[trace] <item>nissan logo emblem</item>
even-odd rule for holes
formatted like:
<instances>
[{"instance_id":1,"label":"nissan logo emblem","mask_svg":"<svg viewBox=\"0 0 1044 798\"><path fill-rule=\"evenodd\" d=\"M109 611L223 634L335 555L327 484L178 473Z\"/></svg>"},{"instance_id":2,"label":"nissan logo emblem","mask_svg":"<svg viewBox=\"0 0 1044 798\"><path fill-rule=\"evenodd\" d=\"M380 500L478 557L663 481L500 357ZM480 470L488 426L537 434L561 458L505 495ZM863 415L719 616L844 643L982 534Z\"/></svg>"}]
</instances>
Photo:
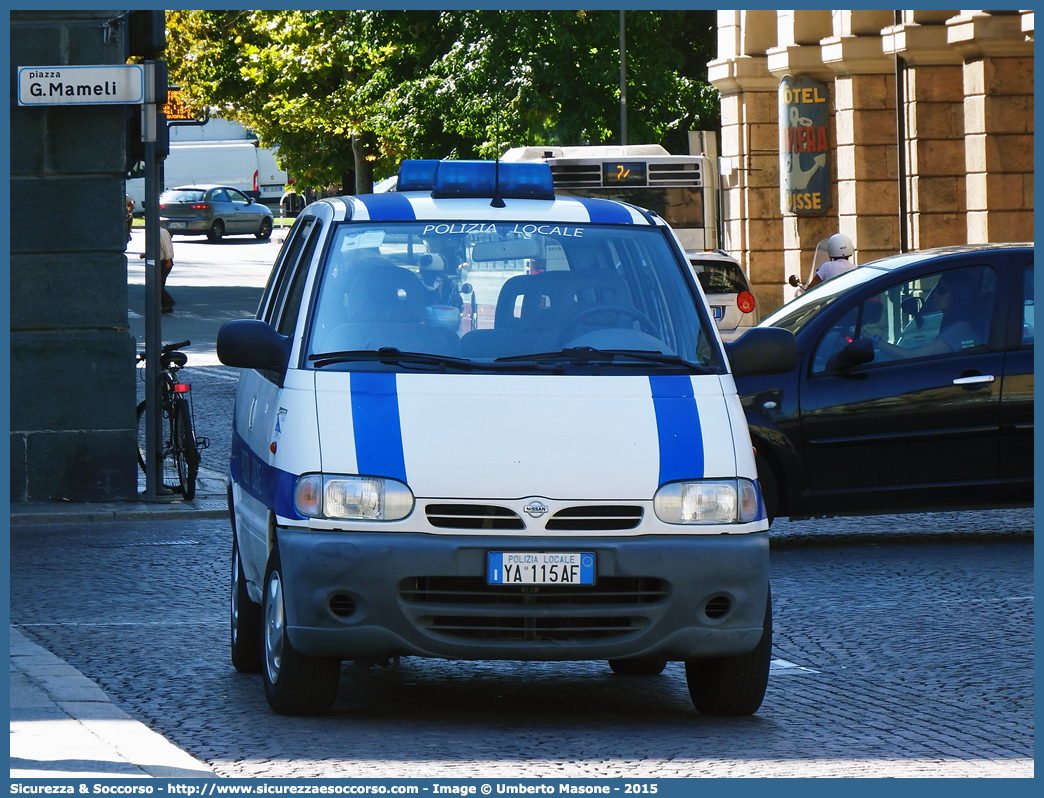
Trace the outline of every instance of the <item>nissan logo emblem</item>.
<instances>
[{"instance_id":1,"label":"nissan logo emblem","mask_svg":"<svg viewBox=\"0 0 1044 798\"><path fill-rule=\"evenodd\" d=\"M538 518L547 513L549 508L540 501L533 501L525 505L523 509L529 515L534 518Z\"/></svg>"}]
</instances>

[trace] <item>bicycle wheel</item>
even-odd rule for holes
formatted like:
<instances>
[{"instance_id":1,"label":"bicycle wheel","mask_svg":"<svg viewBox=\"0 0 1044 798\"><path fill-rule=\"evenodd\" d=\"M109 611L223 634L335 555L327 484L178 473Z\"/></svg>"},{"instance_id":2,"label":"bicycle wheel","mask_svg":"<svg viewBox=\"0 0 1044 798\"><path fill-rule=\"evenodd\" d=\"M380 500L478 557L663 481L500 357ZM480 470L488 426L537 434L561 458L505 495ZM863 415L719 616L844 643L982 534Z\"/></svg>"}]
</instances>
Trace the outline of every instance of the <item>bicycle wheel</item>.
<instances>
[{"instance_id":1,"label":"bicycle wheel","mask_svg":"<svg viewBox=\"0 0 1044 798\"><path fill-rule=\"evenodd\" d=\"M191 500L194 496L199 463L199 457L189 404L183 399L175 399L170 422L171 426L171 448L170 453L176 469L178 483L176 487L182 494L186 500Z\"/></svg>"},{"instance_id":2,"label":"bicycle wheel","mask_svg":"<svg viewBox=\"0 0 1044 798\"><path fill-rule=\"evenodd\" d=\"M139 467L144 474L146 471L146 463L145 458L146 446L145 442L146 430L143 421L145 415L146 403L143 399L137 406L136 412L137 414L137 436L138 440L137 451Z\"/></svg>"}]
</instances>

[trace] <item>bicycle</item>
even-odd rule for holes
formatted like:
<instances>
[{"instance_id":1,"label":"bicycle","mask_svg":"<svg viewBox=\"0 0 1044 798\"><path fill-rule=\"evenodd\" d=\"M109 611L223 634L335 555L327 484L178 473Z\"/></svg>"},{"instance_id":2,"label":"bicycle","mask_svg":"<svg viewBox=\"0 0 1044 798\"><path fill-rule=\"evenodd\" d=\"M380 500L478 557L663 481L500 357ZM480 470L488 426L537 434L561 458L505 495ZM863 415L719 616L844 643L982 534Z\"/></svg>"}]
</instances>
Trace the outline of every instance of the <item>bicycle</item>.
<instances>
[{"instance_id":1,"label":"bicycle","mask_svg":"<svg viewBox=\"0 0 1044 798\"><path fill-rule=\"evenodd\" d=\"M162 346L160 360L161 406L165 423L165 439L161 445L162 472L161 476L163 486L175 493L181 493L185 500L191 500L195 494L195 485L200 462L200 452L209 446L209 440L204 437L196 438L190 385L180 380L177 373L187 364L187 355L179 350L190 345L190 341ZM146 473L145 444L145 426L141 421L145 417L146 403L143 399L137 406L138 438L138 461L142 471ZM136 359L139 364L145 364L145 353L141 352Z\"/></svg>"}]
</instances>

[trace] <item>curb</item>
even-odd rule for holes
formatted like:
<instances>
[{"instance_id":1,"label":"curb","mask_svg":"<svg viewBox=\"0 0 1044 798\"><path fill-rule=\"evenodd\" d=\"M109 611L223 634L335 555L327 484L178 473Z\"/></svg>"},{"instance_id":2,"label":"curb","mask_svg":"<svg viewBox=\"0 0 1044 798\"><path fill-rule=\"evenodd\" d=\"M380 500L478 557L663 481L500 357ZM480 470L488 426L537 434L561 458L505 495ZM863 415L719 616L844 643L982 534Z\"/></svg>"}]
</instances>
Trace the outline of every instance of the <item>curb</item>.
<instances>
[{"instance_id":1,"label":"curb","mask_svg":"<svg viewBox=\"0 0 1044 798\"><path fill-rule=\"evenodd\" d=\"M197 495L189 502L178 499L161 502L136 501L97 503L12 503L10 511L10 525L15 526L72 523L91 523L121 521L160 520L214 518L227 518L228 514L226 487L225 479L216 477L202 476L197 479ZM139 484L139 490L144 490L144 486Z\"/></svg>"},{"instance_id":2,"label":"curb","mask_svg":"<svg viewBox=\"0 0 1044 798\"><path fill-rule=\"evenodd\" d=\"M211 769L114 705L99 685L57 656L32 641L18 628L10 626L10 662L11 676L10 699L10 778L131 777L182 778L219 778Z\"/></svg>"}]
</instances>

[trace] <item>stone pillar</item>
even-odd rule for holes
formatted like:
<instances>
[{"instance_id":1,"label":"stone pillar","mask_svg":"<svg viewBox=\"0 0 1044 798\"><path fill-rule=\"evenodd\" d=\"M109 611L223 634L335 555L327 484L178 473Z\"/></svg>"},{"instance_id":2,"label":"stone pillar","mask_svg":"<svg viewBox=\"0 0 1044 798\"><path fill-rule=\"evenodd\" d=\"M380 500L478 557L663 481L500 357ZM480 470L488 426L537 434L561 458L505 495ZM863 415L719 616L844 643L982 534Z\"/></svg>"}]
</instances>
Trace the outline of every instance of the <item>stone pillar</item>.
<instances>
[{"instance_id":1,"label":"stone pillar","mask_svg":"<svg viewBox=\"0 0 1044 798\"><path fill-rule=\"evenodd\" d=\"M12 97L10 115L10 301L11 501L108 501L135 498L137 491L134 342L128 331L125 204L125 114L123 106L18 107ZM103 22L117 19L123 11L11 11L10 50L13 93L16 66L124 64L122 37L104 34Z\"/></svg>"},{"instance_id":2,"label":"stone pillar","mask_svg":"<svg viewBox=\"0 0 1044 798\"><path fill-rule=\"evenodd\" d=\"M899 248L897 129L895 94L894 60L884 56L880 34L871 36L839 36L822 41L823 63L835 71L835 94L837 149L837 194L838 230L851 238L855 247L857 263L862 264L897 252Z\"/></svg>"},{"instance_id":3,"label":"stone pillar","mask_svg":"<svg viewBox=\"0 0 1044 798\"><path fill-rule=\"evenodd\" d=\"M836 101L832 72L824 66L819 40L831 32L831 12L819 10L813 11L779 11L779 46L768 49L768 69L773 75L777 89L781 79L786 76L806 76L828 85L832 106ZM793 274L805 284L810 278L816 247L819 241L838 231L837 215L838 195L835 191L832 201L832 209L822 216L798 216L794 214L782 214L782 221L784 256L784 282ZM835 147L831 155L831 184L836 185L838 162L837 151ZM788 283L779 287L783 301L792 300L796 292ZM779 148L778 93L773 99L776 104L776 140L777 162ZM836 145L836 137L831 130L829 135L831 146ZM777 165L777 213L779 182Z\"/></svg>"},{"instance_id":4,"label":"stone pillar","mask_svg":"<svg viewBox=\"0 0 1044 798\"><path fill-rule=\"evenodd\" d=\"M971 13L948 21L948 41L963 53L965 153L966 169L967 237L968 243L1034 241L1033 207L1034 147L1033 46L1022 30L1023 21L1018 14Z\"/></svg>"},{"instance_id":5,"label":"stone pillar","mask_svg":"<svg viewBox=\"0 0 1044 798\"><path fill-rule=\"evenodd\" d=\"M936 24L904 24L882 30L882 41L885 53L904 60L903 80L905 133L903 155L906 164L907 220L907 240L911 250L966 243L966 232L963 71L960 53L948 45L946 25Z\"/></svg>"},{"instance_id":6,"label":"stone pillar","mask_svg":"<svg viewBox=\"0 0 1044 798\"><path fill-rule=\"evenodd\" d=\"M719 58L708 64L709 81L721 91L722 124L721 156L725 174L721 176L725 237L724 248L740 261L751 283L763 317L783 303L784 270L782 216L779 210L779 182L777 80L766 69L765 46L774 41L773 12L721 11L719 15L719 29L731 30L734 35L729 39L719 33Z\"/></svg>"}]
</instances>

